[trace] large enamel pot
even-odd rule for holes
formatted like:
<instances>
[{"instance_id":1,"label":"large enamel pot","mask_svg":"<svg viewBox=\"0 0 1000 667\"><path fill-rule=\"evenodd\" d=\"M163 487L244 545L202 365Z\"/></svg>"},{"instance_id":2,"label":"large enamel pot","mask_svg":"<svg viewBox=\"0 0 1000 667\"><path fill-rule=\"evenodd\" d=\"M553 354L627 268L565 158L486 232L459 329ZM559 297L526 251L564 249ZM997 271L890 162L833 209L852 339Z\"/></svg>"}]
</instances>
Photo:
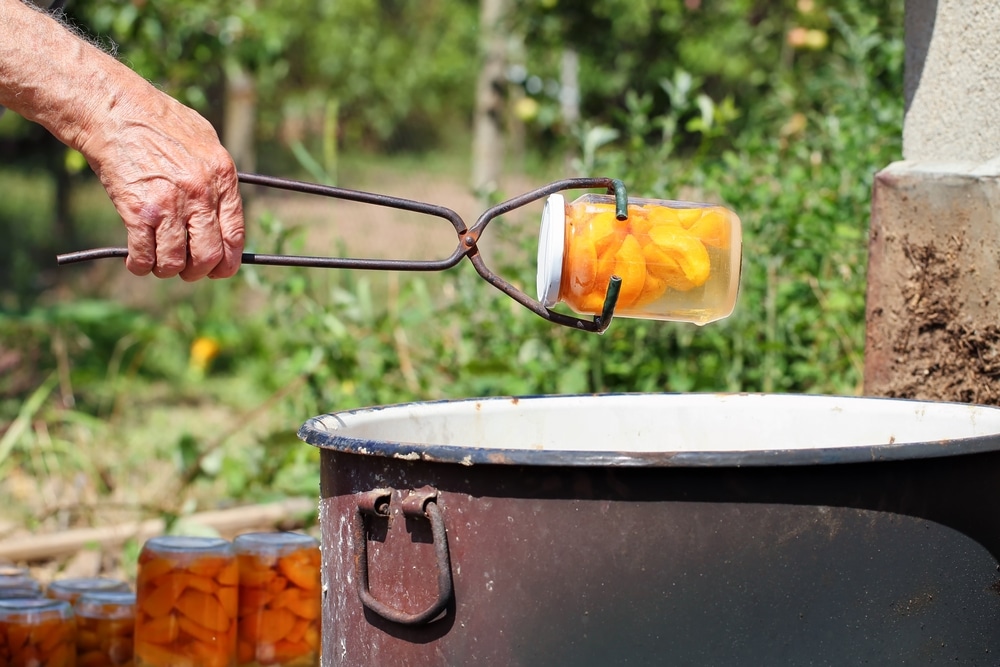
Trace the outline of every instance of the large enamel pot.
<instances>
[{"instance_id":1,"label":"large enamel pot","mask_svg":"<svg viewBox=\"0 0 1000 667\"><path fill-rule=\"evenodd\" d=\"M961 404L801 395L628 394L464 400L409 404L341 412L312 418L299 431L300 438L322 449L320 514L324 569L323 665L479 665L516 666L886 664L1000 664L1000 409Z\"/></svg>"}]
</instances>

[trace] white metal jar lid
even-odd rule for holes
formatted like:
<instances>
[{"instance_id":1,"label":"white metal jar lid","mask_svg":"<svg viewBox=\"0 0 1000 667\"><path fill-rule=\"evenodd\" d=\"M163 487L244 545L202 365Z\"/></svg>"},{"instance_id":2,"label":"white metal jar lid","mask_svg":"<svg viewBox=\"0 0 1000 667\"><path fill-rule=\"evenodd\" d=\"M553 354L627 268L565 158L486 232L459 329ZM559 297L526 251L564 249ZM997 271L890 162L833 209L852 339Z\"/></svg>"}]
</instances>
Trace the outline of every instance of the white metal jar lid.
<instances>
[{"instance_id":1,"label":"white metal jar lid","mask_svg":"<svg viewBox=\"0 0 1000 667\"><path fill-rule=\"evenodd\" d=\"M542 214L539 235L538 258L536 285L539 302L546 307L554 306L558 301L561 279L565 238L565 198L560 194L552 194L547 199Z\"/></svg>"}]
</instances>

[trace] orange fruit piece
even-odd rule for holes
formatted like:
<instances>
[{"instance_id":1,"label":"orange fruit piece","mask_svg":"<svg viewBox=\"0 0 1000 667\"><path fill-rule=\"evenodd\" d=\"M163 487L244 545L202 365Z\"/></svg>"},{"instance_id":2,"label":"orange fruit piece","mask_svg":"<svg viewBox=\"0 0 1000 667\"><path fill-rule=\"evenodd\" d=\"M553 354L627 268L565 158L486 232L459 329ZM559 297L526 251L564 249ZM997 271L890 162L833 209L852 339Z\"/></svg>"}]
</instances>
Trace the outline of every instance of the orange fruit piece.
<instances>
[{"instance_id":1,"label":"orange fruit piece","mask_svg":"<svg viewBox=\"0 0 1000 667\"><path fill-rule=\"evenodd\" d=\"M711 269L710 259L707 250L702 242L687 231L666 227L654 227L650 232L650 239L657 249L675 262L679 266L684 277L694 288L703 285L708 279ZM666 276L661 276L668 280L668 286L671 280ZM666 261L660 264L669 265ZM645 249L649 252L649 246Z\"/></svg>"},{"instance_id":2,"label":"orange fruit piece","mask_svg":"<svg viewBox=\"0 0 1000 667\"><path fill-rule=\"evenodd\" d=\"M614 244L607 248L605 252L598 258L597 267L597 272L591 292L599 297L602 304L606 293L610 279L614 273L617 260L617 254L620 248L620 244Z\"/></svg>"},{"instance_id":3,"label":"orange fruit piece","mask_svg":"<svg viewBox=\"0 0 1000 667\"><path fill-rule=\"evenodd\" d=\"M619 276L622 280L617 307L626 308L632 306L642 291L646 276L646 265L641 246L634 236L628 235L623 242L615 258L614 274Z\"/></svg>"},{"instance_id":4,"label":"orange fruit piece","mask_svg":"<svg viewBox=\"0 0 1000 667\"><path fill-rule=\"evenodd\" d=\"M690 228L690 232L707 246L718 248L728 247L729 243L730 226L727 214L719 209L712 209L705 212Z\"/></svg>"},{"instance_id":5,"label":"orange fruit piece","mask_svg":"<svg viewBox=\"0 0 1000 667\"><path fill-rule=\"evenodd\" d=\"M232 650L228 646L214 642L194 641L187 645L187 651L196 660L192 663L180 663L183 664L195 664L201 667L229 667Z\"/></svg>"},{"instance_id":6,"label":"orange fruit piece","mask_svg":"<svg viewBox=\"0 0 1000 667\"><path fill-rule=\"evenodd\" d=\"M654 243L650 243L643 250L646 261L647 275L662 280L667 287L680 291L687 291L695 287L687 277L677 260Z\"/></svg>"},{"instance_id":7,"label":"orange fruit piece","mask_svg":"<svg viewBox=\"0 0 1000 667\"><path fill-rule=\"evenodd\" d=\"M664 206L653 206L648 209L648 217L650 221L650 230L654 227L683 227L679 216L684 209L675 209Z\"/></svg>"},{"instance_id":8,"label":"orange fruit piece","mask_svg":"<svg viewBox=\"0 0 1000 667\"><path fill-rule=\"evenodd\" d=\"M23 647L28 641L30 634L30 628L20 623L0 624L0 639L6 636L8 644L8 649L11 653L15 653Z\"/></svg>"},{"instance_id":9,"label":"orange fruit piece","mask_svg":"<svg viewBox=\"0 0 1000 667\"><path fill-rule=\"evenodd\" d=\"M634 235L639 239L645 236L654 223L650 216L650 209L645 206L629 206L627 223L628 225L628 232Z\"/></svg>"},{"instance_id":10,"label":"orange fruit piece","mask_svg":"<svg viewBox=\"0 0 1000 667\"><path fill-rule=\"evenodd\" d=\"M286 640L293 642L298 642L302 640L306 632L310 626L310 621L304 618L298 619L293 627L286 636Z\"/></svg>"},{"instance_id":11,"label":"orange fruit piece","mask_svg":"<svg viewBox=\"0 0 1000 667\"><path fill-rule=\"evenodd\" d=\"M42 652L48 658L41 663L49 667L69 667L75 663L76 655L75 649L69 644L64 642L54 646L50 649ZM37 663L27 663L31 665Z\"/></svg>"},{"instance_id":12,"label":"orange fruit piece","mask_svg":"<svg viewBox=\"0 0 1000 667\"><path fill-rule=\"evenodd\" d=\"M33 642L39 645L42 652L47 654L54 650L56 646L69 642L75 642L75 635L76 633L75 622L58 619L44 622L35 628L32 634Z\"/></svg>"},{"instance_id":13,"label":"orange fruit piece","mask_svg":"<svg viewBox=\"0 0 1000 667\"><path fill-rule=\"evenodd\" d=\"M273 599L274 595L265 590L256 588L246 588L241 586L239 590L238 599L238 615L241 617L251 613L254 613L263 608Z\"/></svg>"},{"instance_id":14,"label":"orange fruit piece","mask_svg":"<svg viewBox=\"0 0 1000 667\"><path fill-rule=\"evenodd\" d=\"M275 571L269 567L259 567L255 564L256 559L240 556L239 585L242 587L264 588L278 575Z\"/></svg>"},{"instance_id":15,"label":"orange fruit piece","mask_svg":"<svg viewBox=\"0 0 1000 667\"><path fill-rule=\"evenodd\" d=\"M104 667L107 665L115 664L109 662L107 657L99 650L85 650L81 652L78 646L77 663L77 667Z\"/></svg>"},{"instance_id":16,"label":"orange fruit piece","mask_svg":"<svg viewBox=\"0 0 1000 667\"><path fill-rule=\"evenodd\" d=\"M230 560L221 556L201 556L192 561L187 567L188 571L199 576L214 578L220 573Z\"/></svg>"},{"instance_id":17,"label":"orange fruit piece","mask_svg":"<svg viewBox=\"0 0 1000 667\"><path fill-rule=\"evenodd\" d=\"M318 651L320 646L320 631L316 624L312 624L307 630L304 636L304 640L309 647L314 651Z\"/></svg>"},{"instance_id":18,"label":"orange fruit piece","mask_svg":"<svg viewBox=\"0 0 1000 667\"><path fill-rule=\"evenodd\" d=\"M695 207L689 208L682 208L672 209L675 213L676 219L681 226L685 229L690 229L693 224L703 215L704 209Z\"/></svg>"},{"instance_id":19,"label":"orange fruit piece","mask_svg":"<svg viewBox=\"0 0 1000 667\"><path fill-rule=\"evenodd\" d=\"M207 593L213 593L220 587L215 579L196 575L186 572L180 572L175 575L173 580L174 584L178 591L182 591L185 588L192 588Z\"/></svg>"},{"instance_id":20,"label":"orange fruit piece","mask_svg":"<svg viewBox=\"0 0 1000 667\"><path fill-rule=\"evenodd\" d=\"M273 609L286 608L298 601L300 593L300 589L293 587L289 587L275 595L269 607Z\"/></svg>"},{"instance_id":21,"label":"orange fruit piece","mask_svg":"<svg viewBox=\"0 0 1000 667\"><path fill-rule=\"evenodd\" d=\"M176 606L179 611L191 620L205 628L218 632L226 632L229 628L231 618L226 612L222 605L216 597L196 590L188 589L177 600Z\"/></svg>"},{"instance_id":22,"label":"orange fruit piece","mask_svg":"<svg viewBox=\"0 0 1000 667\"><path fill-rule=\"evenodd\" d=\"M240 618L238 624L238 636L240 641L245 641L255 647L259 642L261 627L263 622L262 617L264 610L259 610L251 614L248 614Z\"/></svg>"},{"instance_id":23,"label":"orange fruit piece","mask_svg":"<svg viewBox=\"0 0 1000 667\"><path fill-rule=\"evenodd\" d=\"M173 608L175 603L181 592L181 588L174 587L171 576L161 585L148 594L144 594L139 602L139 607L147 614L152 617L161 617L169 613Z\"/></svg>"},{"instance_id":24,"label":"orange fruit piece","mask_svg":"<svg viewBox=\"0 0 1000 667\"><path fill-rule=\"evenodd\" d=\"M145 559L140 559L140 565L137 580L137 588L143 588L148 583L153 581L172 570L173 566L172 562L166 559L153 557L148 557Z\"/></svg>"},{"instance_id":25,"label":"orange fruit piece","mask_svg":"<svg viewBox=\"0 0 1000 667\"><path fill-rule=\"evenodd\" d=\"M277 596L273 604L273 608L277 608L284 607L300 618L311 620L318 618L320 614L320 598L317 591L313 592L291 588L284 592L290 594L283 600L283 604L279 606Z\"/></svg>"},{"instance_id":26,"label":"orange fruit piece","mask_svg":"<svg viewBox=\"0 0 1000 667\"><path fill-rule=\"evenodd\" d=\"M239 591L237 586L225 586L220 588L215 592L215 596L219 601L226 614L230 618L236 618L239 610Z\"/></svg>"},{"instance_id":27,"label":"orange fruit piece","mask_svg":"<svg viewBox=\"0 0 1000 667\"><path fill-rule=\"evenodd\" d=\"M292 630L298 620L293 613L285 609L263 609L256 618L247 618L240 626L240 636L254 644L272 644L280 639L284 639Z\"/></svg>"},{"instance_id":28,"label":"orange fruit piece","mask_svg":"<svg viewBox=\"0 0 1000 667\"><path fill-rule=\"evenodd\" d=\"M589 288L572 292L572 301L568 300L578 312L584 313L597 314L601 313L611 276L615 273L617 261L617 255L620 245L613 244L598 258L596 276Z\"/></svg>"},{"instance_id":29,"label":"orange fruit piece","mask_svg":"<svg viewBox=\"0 0 1000 667\"><path fill-rule=\"evenodd\" d=\"M310 646L304 642L277 641L274 647L274 657L276 663L281 664L289 661L300 656L305 655L311 652Z\"/></svg>"},{"instance_id":30,"label":"orange fruit piece","mask_svg":"<svg viewBox=\"0 0 1000 667\"><path fill-rule=\"evenodd\" d=\"M564 274L568 279L568 289L570 294L578 295L587 293L593 288L593 284L597 274L597 263L598 257L595 246L588 237L578 237L571 242L570 251L565 258L564 267Z\"/></svg>"},{"instance_id":31,"label":"orange fruit piece","mask_svg":"<svg viewBox=\"0 0 1000 667\"><path fill-rule=\"evenodd\" d=\"M150 642L154 644L168 644L176 640L179 629L177 618L173 613L146 621L136 627L136 634L145 642Z\"/></svg>"},{"instance_id":32,"label":"orange fruit piece","mask_svg":"<svg viewBox=\"0 0 1000 667\"><path fill-rule=\"evenodd\" d=\"M99 635L99 629L94 620L80 617L77 620L78 625L76 642L78 647L84 650L99 648L101 643L101 638Z\"/></svg>"},{"instance_id":33,"label":"orange fruit piece","mask_svg":"<svg viewBox=\"0 0 1000 667\"><path fill-rule=\"evenodd\" d=\"M618 221L613 210L612 210L594 215L585 225L583 234L587 234L587 225L589 225L589 235L598 255L606 251L611 245L621 241L627 233L628 221Z\"/></svg>"},{"instance_id":34,"label":"orange fruit piece","mask_svg":"<svg viewBox=\"0 0 1000 667\"><path fill-rule=\"evenodd\" d=\"M297 587L308 590L313 590L319 588L320 578L318 565L313 563L306 551L297 551L280 558L278 562L278 568L283 575Z\"/></svg>"},{"instance_id":35,"label":"orange fruit piece","mask_svg":"<svg viewBox=\"0 0 1000 667\"><path fill-rule=\"evenodd\" d=\"M252 662L255 657L255 648L253 644L240 638L237 647L237 660L240 665Z\"/></svg>"},{"instance_id":36,"label":"orange fruit piece","mask_svg":"<svg viewBox=\"0 0 1000 667\"><path fill-rule=\"evenodd\" d=\"M591 292L577 300L575 308L579 312L587 314L600 314L603 310L603 305L605 296L595 292Z\"/></svg>"},{"instance_id":37,"label":"orange fruit piece","mask_svg":"<svg viewBox=\"0 0 1000 667\"><path fill-rule=\"evenodd\" d=\"M219 633L208 629L191 620L185 616L178 616L178 626L180 631L192 637L204 642L213 643L218 639Z\"/></svg>"},{"instance_id":38,"label":"orange fruit piece","mask_svg":"<svg viewBox=\"0 0 1000 667\"><path fill-rule=\"evenodd\" d=\"M277 576L267 585L267 589L271 594L276 594L285 589L288 583L288 579L283 576Z\"/></svg>"},{"instance_id":39,"label":"orange fruit piece","mask_svg":"<svg viewBox=\"0 0 1000 667\"><path fill-rule=\"evenodd\" d=\"M215 581L221 586L234 586L238 585L240 572L238 564L235 560L230 560L219 570L215 577Z\"/></svg>"},{"instance_id":40,"label":"orange fruit piece","mask_svg":"<svg viewBox=\"0 0 1000 667\"><path fill-rule=\"evenodd\" d=\"M665 293L667 286L666 281L651 272L647 272L641 293L638 296L633 306L636 307L641 307L653 302Z\"/></svg>"},{"instance_id":41,"label":"orange fruit piece","mask_svg":"<svg viewBox=\"0 0 1000 667\"><path fill-rule=\"evenodd\" d=\"M153 643L141 640L137 640L135 646L135 656L145 664L150 665L161 665L190 664L190 659L184 656L180 655L166 647Z\"/></svg>"}]
</instances>

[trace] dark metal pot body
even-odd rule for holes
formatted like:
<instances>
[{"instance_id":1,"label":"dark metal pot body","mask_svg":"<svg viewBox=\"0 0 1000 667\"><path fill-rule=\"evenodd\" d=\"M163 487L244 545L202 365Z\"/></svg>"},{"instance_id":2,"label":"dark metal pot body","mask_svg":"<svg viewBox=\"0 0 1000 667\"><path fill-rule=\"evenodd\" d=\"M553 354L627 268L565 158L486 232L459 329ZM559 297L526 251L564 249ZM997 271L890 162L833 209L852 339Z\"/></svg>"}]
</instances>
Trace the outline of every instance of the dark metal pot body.
<instances>
[{"instance_id":1,"label":"dark metal pot body","mask_svg":"<svg viewBox=\"0 0 1000 667\"><path fill-rule=\"evenodd\" d=\"M979 406L878 399L811 396L646 394L568 397L502 398L402 405L325 415L306 422L299 436L322 449L321 521L324 571L323 665L352 665L796 665L1000 663L1000 410Z\"/></svg>"}]
</instances>

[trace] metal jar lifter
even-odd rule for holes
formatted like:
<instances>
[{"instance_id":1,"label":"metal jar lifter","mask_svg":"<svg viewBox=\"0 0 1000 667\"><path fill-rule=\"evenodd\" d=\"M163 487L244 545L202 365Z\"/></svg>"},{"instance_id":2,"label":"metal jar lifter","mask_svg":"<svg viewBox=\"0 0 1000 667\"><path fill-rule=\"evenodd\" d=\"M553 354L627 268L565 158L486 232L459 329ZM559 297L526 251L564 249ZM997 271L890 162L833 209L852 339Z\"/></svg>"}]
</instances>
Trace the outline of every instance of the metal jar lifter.
<instances>
[{"instance_id":1,"label":"metal jar lifter","mask_svg":"<svg viewBox=\"0 0 1000 667\"><path fill-rule=\"evenodd\" d=\"M622 317L690 322L700 325L729 316L734 309L738 291L742 252L741 224L737 214L716 204L630 198L622 181L609 178L574 178L554 182L487 209L470 228L453 210L440 206L391 196L241 172L239 179L244 183L389 207L447 219L457 234L457 246L449 257L439 260L359 259L243 253L242 263L306 267L414 271L438 271L453 268L466 256L482 278L522 305L553 323L601 334L608 327L617 307ZM494 219L547 196L540 226L536 283L538 299L530 297L487 267L477 247L488 224ZM58 263L65 264L107 257L127 257L127 247L85 250L57 256ZM587 194L569 205L559 193L563 190L605 188L608 195ZM569 315L550 308L561 302L591 320Z\"/></svg>"},{"instance_id":2,"label":"metal jar lifter","mask_svg":"<svg viewBox=\"0 0 1000 667\"><path fill-rule=\"evenodd\" d=\"M388 270L424 272L445 270L454 267L466 256L481 277L508 296L545 319L554 323L587 331L602 333L610 324L621 287L621 278L616 275L609 279L601 313L588 320L554 311L518 289L486 266L477 245L488 224L498 217L560 191L572 189L603 188L614 195L617 217L624 221L628 215L628 198L625 186L620 180L602 177L590 178L574 178L557 181L494 206L485 211L470 228L455 211L443 206L385 195L257 174L239 173L240 183L383 206L437 217L450 221L458 237L457 247L448 258L437 260L414 260L343 258L242 253L242 262L246 264L342 269ZM128 257L128 250L124 247L110 247L71 252L57 256L57 263L63 265L104 258Z\"/></svg>"}]
</instances>

